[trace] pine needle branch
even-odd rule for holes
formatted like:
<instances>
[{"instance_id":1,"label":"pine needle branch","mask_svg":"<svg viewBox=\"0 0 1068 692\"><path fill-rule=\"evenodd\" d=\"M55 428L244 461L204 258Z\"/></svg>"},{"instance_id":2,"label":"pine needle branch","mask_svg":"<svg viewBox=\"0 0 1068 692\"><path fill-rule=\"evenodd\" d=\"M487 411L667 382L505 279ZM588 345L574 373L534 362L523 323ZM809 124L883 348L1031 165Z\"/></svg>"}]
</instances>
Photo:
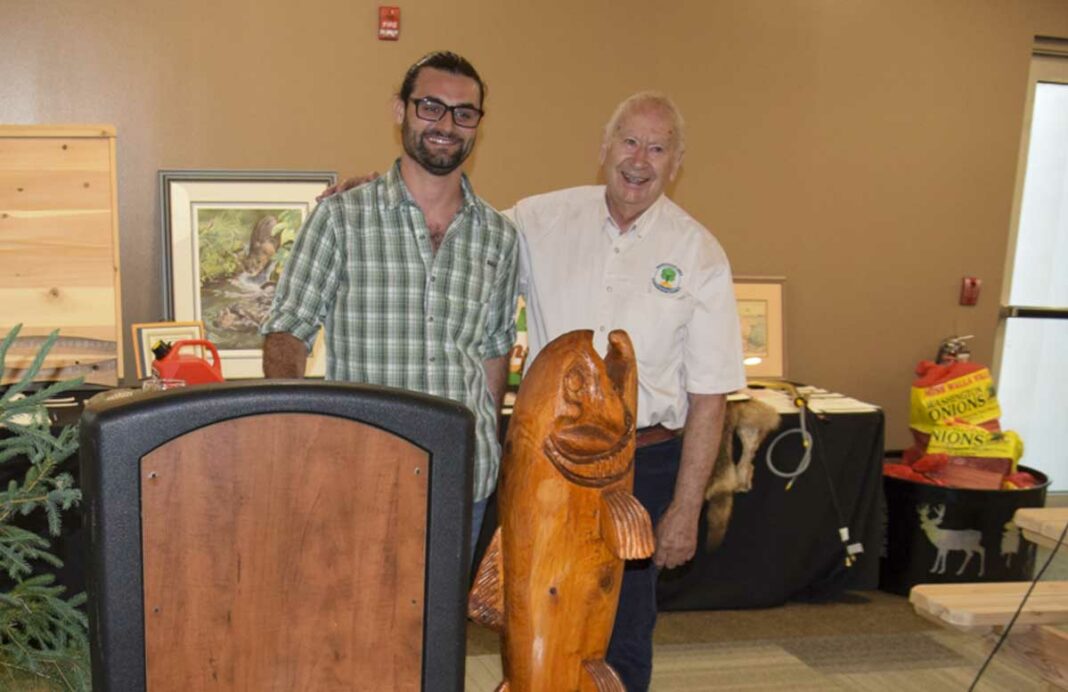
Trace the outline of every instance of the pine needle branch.
<instances>
[{"instance_id":1,"label":"pine needle branch","mask_svg":"<svg viewBox=\"0 0 1068 692\"><path fill-rule=\"evenodd\" d=\"M65 587L56 584L53 574L36 573L41 564L60 568L63 562L51 552L48 539L12 523L34 512L44 513L50 535L60 536L63 513L80 503L82 497L70 474L60 470L60 465L78 450L77 426L68 426L57 432L52 431L44 404L49 398L80 385L81 379L53 383L27 394L58 334L58 330L51 333L21 378L0 395L0 428L6 428L8 436L0 440L0 464L11 462L30 463L21 480L12 479L0 493L0 574L6 574L12 586L6 591L0 591L0 689L24 689L28 686L74 692L88 692L91 688L88 659L88 621L83 609L86 594L65 597ZM21 327L16 325L0 343L0 364L4 363Z\"/></svg>"}]
</instances>

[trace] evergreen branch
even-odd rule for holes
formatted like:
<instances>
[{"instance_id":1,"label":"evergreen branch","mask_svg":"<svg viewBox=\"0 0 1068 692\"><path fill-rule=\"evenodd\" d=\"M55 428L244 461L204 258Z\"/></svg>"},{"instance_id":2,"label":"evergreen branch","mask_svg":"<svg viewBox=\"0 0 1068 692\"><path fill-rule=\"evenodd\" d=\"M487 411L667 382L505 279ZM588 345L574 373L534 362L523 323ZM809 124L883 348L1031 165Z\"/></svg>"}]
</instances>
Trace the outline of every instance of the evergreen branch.
<instances>
[{"instance_id":1,"label":"evergreen branch","mask_svg":"<svg viewBox=\"0 0 1068 692\"><path fill-rule=\"evenodd\" d=\"M65 586L56 584L54 574L34 574L35 562L60 567L63 562L50 552L51 543L43 536L10 523L13 518L42 510L52 536L60 534L62 512L80 503L82 496L69 473L60 471L60 464L78 450L78 426L68 426L53 435L47 417L41 415L43 402L59 393L77 386L81 379L53 383L28 395L22 393L41 369L47 353L59 335L53 331L19 381L0 396L0 423L8 428L11 436L0 441L0 464L19 457L30 462L20 482L13 478L0 495L0 573L6 572L14 584L7 592L0 592L0 679L0 688L21 688L27 684L78 692L90 691L88 656L88 620L82 609L87 599L84 592L65 599ZM16 326L0 343L0 361L4 361L20 329ZM27 422L12 422L25 414Z\"/></svg>"},{"instance_id":2,"label":"evergreen branch","mask_svg":"<svg viewBox=\"0 0 1068 692\"><path fill-rule=\"evenodd\" d=\"M15 341L22 326L20 322L14 326L5 337L0 345L0 363L6 362L7 353L9 349Z\"/></svg>"},{"instance_id":3,"label":"evergreen branch","mask_svg":"<svg viewBox=\"0 0 1068 692\"><path fill-rule=\"evenodd\" d=\"M44 361L55 342L58 338L59 330L57 329L51 332L36 355L33 361L20 380L9 388L0 398L0 402L4 402L9 401L11 397L25 389L34 379L42 366ZM17 332L21 325L17 325L19 326L13 331ZM6 348L4 354L6 361Z\"/></svg>"}]
</instances>

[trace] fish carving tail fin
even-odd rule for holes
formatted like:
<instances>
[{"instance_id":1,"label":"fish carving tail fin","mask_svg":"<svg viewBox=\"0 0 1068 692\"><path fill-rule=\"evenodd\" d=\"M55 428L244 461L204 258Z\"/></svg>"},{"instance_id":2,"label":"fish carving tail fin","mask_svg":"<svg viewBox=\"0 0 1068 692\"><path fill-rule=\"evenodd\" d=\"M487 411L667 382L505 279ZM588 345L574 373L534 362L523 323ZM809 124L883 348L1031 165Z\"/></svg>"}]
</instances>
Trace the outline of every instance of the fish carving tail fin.
<instances>
[{"instance_id":1,"label":"fish carving tail fin","mask_svg":"<svg viewBox=\"0 0 1068 692\"><path fill-rule=\"evenodd\" d=\"M501 529L498 527L486 551L469 594L468 605L468 615L472 620L497 632L503 632L504 622L503 576L501 546ZM506 680L503 684L508 685Z\"/></svg>"},{"instance_id":2,"label":"fish carving tail fin","mask_svg":"<svg viewBox=\"0 0 1068 692\"><path fill-rule=\"evenodd\" d=\"M614 491L603 495L601 502L601 530L608 548L616 557L626 560L640 559L650 557L655 550L655 539L650 518L647 512L633 495L624 491Z\"/></svg>"},{"instance_id":3,"label":"fish carving tail fin","mask_svg":"<svg viewBox=\"0 0 1068 692\"><path fill-rule=\"evenodd\" d=\"M582 665L588 682L592 683L592 688L598 692L626 692L626 689L615 670L603 659L583 660Z\"/></svg>"}]
</instances>

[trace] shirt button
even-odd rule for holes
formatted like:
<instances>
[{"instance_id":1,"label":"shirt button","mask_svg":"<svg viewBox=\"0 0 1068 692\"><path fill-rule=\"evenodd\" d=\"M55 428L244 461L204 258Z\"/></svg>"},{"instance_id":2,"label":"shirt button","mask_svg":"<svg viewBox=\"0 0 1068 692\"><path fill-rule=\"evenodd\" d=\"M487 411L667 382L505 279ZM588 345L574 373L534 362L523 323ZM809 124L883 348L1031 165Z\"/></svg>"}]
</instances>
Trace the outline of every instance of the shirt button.
<instances>
[{"instance_id":1,"label":"shirt button","mask_svg":"<svg viewBox=\"0 0 1068 692\"><path fill-rule=\"evenodd\" d=\"M618 254L620 253L620 249L617 247L618 248L614 248L614 253Z\"/></svg>"},{"instance_id":2,"label":"shirt button","mask_svg":"<svg viewBox=\"0 0 1068 692\"><path fill-rule=\"evenodd\" d=\"M611 293L613 290L614 289L610 286L609 286L607 287L606 288L607 292Z\"/></svg>"},{"instance_id":3,"label":"shirt button","mask_svg":"<svg viewBox=\"0 0 1068 692\"><path fill-rule=\"evenodd\" d=\"M430 279L431 283L436 282L436 276L431 276Z\"/></svg>"},{"instance_id":4,"label":"shirt button","mask_svg":"<svg viewBox=\"0 0 1068 692\"><path fill-rule=\"evenodd\" d=\"M425 239L425 234L420 233L419 235L418 233L418 238L421 239Z\"/></svg>"},{"instance_id":5,"label":"shirt button","mask_svg":"<svg viewBox=\"0 0 1068 692\"><path fill-rule=\"evenodd\" d=\"M430 356L432 357L429 357L429 362L435 362L436 358L434 356Z\"/></svg>"},{"instance_id":6,"label":"shirt button","mask_svg":"<svg viewBox=\"0 0 1068 692\"><path fill-rule=\"evenodd\" d=\"M433 323L434 321L434 317L429 315L428 320L429 323Z\"/></svg>"},{"instance_id":7,"label":"shirt button","mask_svg":"<svg viewBox=\"0 0 1068 692\"><path fill-rule=\"evenodd\" d=\"M598 329L600 332L604 332L605 330L605 326L601 325Z\"/></svg>"}]
</instances>

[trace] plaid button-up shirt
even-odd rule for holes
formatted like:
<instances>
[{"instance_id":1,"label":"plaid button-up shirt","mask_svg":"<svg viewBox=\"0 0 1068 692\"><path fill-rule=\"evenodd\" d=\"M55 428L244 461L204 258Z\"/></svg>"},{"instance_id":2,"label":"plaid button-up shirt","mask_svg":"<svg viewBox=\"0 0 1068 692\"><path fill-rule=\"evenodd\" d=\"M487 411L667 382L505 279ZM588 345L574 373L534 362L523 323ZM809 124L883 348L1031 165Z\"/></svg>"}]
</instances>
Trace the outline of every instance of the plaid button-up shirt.
<instances>
[{"instance_id":1,"label":"plaid button-up shirt","mask_svg":"<svg viewBox=\"0 0 1068 692\"><path fill-rule=\"evenodd\" d=\"M517 232L510 222L473 193L465 175L462 179L463 203L435 255L423 214L412 199L402 179L398 161L384 177L321 202L300 231L277 288L270 314L260 332L287 332L304 341L310 350L320 325L325 325L327 352L326 379L359 382L407 389L444 397L462 403L477 415L474 500L484 500L495 488L500 452L496 436L497 412L486 382L483 361L506 355L516 339L514 318L518 245Z\"/></svg>"}]
</instances>

